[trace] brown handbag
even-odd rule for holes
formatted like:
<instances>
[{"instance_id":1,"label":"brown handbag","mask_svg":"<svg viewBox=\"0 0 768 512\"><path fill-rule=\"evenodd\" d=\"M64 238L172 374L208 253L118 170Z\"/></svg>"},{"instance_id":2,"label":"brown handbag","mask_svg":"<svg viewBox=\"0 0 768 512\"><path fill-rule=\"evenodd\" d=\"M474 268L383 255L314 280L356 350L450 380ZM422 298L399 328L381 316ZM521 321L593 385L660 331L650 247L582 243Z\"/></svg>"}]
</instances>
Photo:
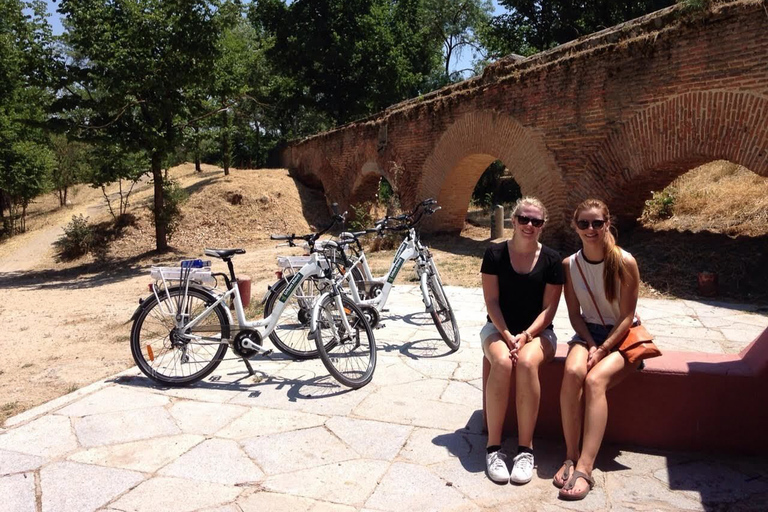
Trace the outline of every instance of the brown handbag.
<instances>
[{"instance_id":1,"label":"brown handbag","mask_svg":"<svg viewBox=\"0 0 768 512\"><path fill-rule=\"evenodd\" d=\"M638 361L663 355L656 345L652 341L653 337L646 328L638 323L630 328L624 337L617 345L617 349L628 362L632 364ZM576 256L574 254L574 259L582 279L604 327L606 326L595 299Z\"/></svg>"}]
</instances>

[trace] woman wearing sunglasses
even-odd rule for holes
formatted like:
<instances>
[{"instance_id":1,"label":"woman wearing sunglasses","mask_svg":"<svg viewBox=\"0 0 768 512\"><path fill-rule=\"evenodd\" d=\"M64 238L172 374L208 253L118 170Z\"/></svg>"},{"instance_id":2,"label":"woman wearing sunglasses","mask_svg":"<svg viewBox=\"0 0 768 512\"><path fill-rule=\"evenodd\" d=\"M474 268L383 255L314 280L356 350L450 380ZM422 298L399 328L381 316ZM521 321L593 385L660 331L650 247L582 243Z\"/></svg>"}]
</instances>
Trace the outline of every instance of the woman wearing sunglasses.
<instances>
[{"instance_id":1,"label":"woman wearing sunglasses","mask_svg":"<svg viewBox=\"0 0 768 512\"><path fill-rule=\"evenodd\" d=\"M541 244L538 240L547 217L546 207L537 199L526 197L517 201L512 214L514 232L512 238L501 243L493 244L486 250L481 267L483 292L489 320L480 333L484 355L490 363L490 371L486 385L485 407L488 431L486 462L488 477L495 482L524 484L531 480L534 466L533 447L533 435L538 413L540 396L539 367L554 358L557 343L552 324L558 304L564 279L560 255L554 250ZM502 430L509 401L510 382L514 375L516 386L515 401L518 425L518 449L508 468L506 454L500 450Z\"/></svg>"},{"instance_id":2,"label":"woman wearing sunglasses","mask_svg":"<svg viewBox=\"0 0 768 512\"><path fill-rule=\"evenodd\" d=\"M578 206L573 215L573 225L582 241L582 249L562 262L566 278L565 295L570 320L576 334L569 344L560 396L562 421L566 447L566 460L553 479L554 485L560 488L559 497L568 500L584 499L594 485L591 475L606 427L608 413L606 392L639 367L640 363L629 364L616 349L619 343L636 320L635 314L640 280L637 263L631 255L616 245L614 237L610 231L610 214L606 205L597 199L587 199ZM584 425L582 446L579 450L582 432L582 420Z\"/></svg>"}]
</instances>

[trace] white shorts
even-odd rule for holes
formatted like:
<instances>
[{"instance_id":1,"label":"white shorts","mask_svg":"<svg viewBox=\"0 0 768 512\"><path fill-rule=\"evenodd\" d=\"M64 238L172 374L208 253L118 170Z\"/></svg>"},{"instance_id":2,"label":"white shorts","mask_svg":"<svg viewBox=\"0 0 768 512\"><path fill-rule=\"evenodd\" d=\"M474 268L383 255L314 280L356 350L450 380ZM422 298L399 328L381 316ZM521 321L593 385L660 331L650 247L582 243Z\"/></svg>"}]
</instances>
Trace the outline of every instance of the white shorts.
<instances>
[{"instance_id":1,"label":"white shorts","mask_svg":"<svg viewBox=\"0 0 768 512\"><path fill-rule=\"evenodd\" d=\"M494 324L490 322L487 322L480 332L480 336L484 352L485 354L485 342L491 335L500 334ZM556 352L557 346L557 337L553 330L550 329L546 329L537 336L542 339L542 343L549 343L551 346L554 352Z\"/></svg>"}]
</instances>

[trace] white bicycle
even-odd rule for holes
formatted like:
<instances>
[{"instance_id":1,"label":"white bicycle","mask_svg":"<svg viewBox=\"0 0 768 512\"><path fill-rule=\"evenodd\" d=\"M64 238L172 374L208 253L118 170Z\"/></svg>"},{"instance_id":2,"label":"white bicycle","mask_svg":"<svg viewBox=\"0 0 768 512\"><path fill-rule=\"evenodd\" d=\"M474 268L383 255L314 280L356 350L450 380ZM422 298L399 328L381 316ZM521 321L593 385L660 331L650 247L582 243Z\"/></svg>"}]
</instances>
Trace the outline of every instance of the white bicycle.
<instances>
[{"instance_id":1,"label":"white bicycle","mask_svg":"<svg viewBox=\"0 0 768 512\"><path fill-rule=\"evenodd\" d=\"M357 389L371 381L376 363L376 346L372 329L361 309L341 291L341 277L333 277L333 265L339 249L329 244L322 255L315 252L293 277L279 296L271 314L260 320L250 321L246 319L232 261L233 255L246 253L244 249L205 249L205 255L222 259L228 265L229 275L211 273L210 268L194 268L197 262L182 262L181 267L154 270L160 279L152 288L152 295L141 301L132 318L131 347L133 357L140 370L151 379L166 385L185 385L204 379L221 363L229 345L243 361L252 375L253 371L248 359L266 351L262 346L263 339L274 331L286 303L306 280L312 279L323 288L314 302L309 319L311 336L326 368L341 384ZM227 289L223 292L204 284L217 276L224 279ZM233 319L227 304L231 298L238 323ZM301 238L292 234L277 239ZM344 217L334 216L335 222ZM329 264L321 262L323 256Z\"/></svg>"},{"instance_id":2,"label":"white bicycle","mask_svg":"<svg viewBox=\"0 0 768 512\"><path fill-rule=\"evenodd\" d=\"M348 290L345 290L366 315L371 326L375 328L379 324L381 314L387 302L396 277L406 261L414 260L423 300L427 312L429 312L441 337L452 351L456 351L460 345L460 334L453 310L446 295L439 272L429 249L421 242L416 227L425 215L433 215L439 208L435 199L427 199L416 206L413 212L394 217L386 217L376 223L376 227L357 232L345 232L340 235L341 240L355 241L351 245L355 252L353 259L343 254L345 271L343 277L347 282ZM396 253L387 273L381 277L373 276L364 251L357 237L371 233L382 235L384 231L406 231L406 235Z\"/></svg>"}]
</instances>

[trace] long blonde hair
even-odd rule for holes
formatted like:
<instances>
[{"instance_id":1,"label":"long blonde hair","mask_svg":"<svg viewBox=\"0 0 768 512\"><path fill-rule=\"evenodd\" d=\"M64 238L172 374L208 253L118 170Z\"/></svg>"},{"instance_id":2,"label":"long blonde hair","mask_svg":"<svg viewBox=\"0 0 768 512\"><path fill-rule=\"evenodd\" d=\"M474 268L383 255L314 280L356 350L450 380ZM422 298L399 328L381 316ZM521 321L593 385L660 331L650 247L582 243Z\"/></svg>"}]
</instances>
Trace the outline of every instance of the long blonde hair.
<instances>
[{"instance_id":1,"label":"long blonde hair","mask_svg":"<svg viewBox=\"0 0 768 512\"><path fill-rule=\"evenodd\" d=\"M616 294L616 285L617 281L622 284L629 278L629 273L625 265L621 249L616 243L615 238L606 224L606 232L604 238L604 290L606 298L609 302L613 302L617 299ZM572 224L575 229L580 212L591 209L595 209L600 210L607 224L610 220L610 213L606 204L597 199L590 198L585 200L576 207L572 219Z\"/></svg>"}]
</instances>

